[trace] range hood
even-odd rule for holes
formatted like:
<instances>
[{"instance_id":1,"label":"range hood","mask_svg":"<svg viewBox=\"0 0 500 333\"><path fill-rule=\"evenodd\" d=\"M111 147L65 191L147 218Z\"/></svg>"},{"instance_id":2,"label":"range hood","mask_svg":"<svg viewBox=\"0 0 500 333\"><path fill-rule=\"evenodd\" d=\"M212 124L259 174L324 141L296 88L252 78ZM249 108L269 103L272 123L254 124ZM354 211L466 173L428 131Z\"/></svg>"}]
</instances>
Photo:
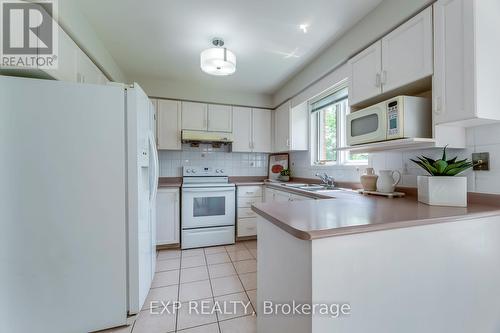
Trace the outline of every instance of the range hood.
<instances>
[{"instance_id":1,"label":"range hood","mask_svg":"<svg viewBox=\"0 0 500 333\"><path fill-rule=\"evenodd\" d=\"M191 130L183 130L181 136L181 141L184 143L198 143L196 142L205 143L232 143L233 139L232 133L220 132L197 131Z\"/></svg>"}]
</instances>

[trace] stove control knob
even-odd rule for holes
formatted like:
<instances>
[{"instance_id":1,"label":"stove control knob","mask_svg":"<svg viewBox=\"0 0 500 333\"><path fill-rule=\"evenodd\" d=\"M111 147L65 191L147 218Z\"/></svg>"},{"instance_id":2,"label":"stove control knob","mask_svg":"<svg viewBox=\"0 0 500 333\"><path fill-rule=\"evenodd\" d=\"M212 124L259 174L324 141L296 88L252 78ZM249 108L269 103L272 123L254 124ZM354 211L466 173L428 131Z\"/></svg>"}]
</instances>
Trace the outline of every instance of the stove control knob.
<instances>
[{"instance_id":1,"label":"stove control knob","mask_svg":"<svg viewBox=\"0 0 500 333\"><path fill-rule=\"evenodd\" d=\"M195 169L191 169L192 174L193 173L196 173L196 170Z\"/></svg>"},{"instance_id":2,"label":"stove control knob","mask_svg":"<svg viewBox=\"0 0 500 333\"><path fill-rule=\"evenodd\" d=\"M192 171L190 169L186 169L186 173L190 173Z\"/></svg>"},{"instance_id":3,"label":"stove control knob","mask_svg":"<svg viewBox=\"0 0 500 333\"><path fill-rule=\"evenodd\" d=\"M216 169L216 173L220 173L220 169Z\"/></svg>"},{"instance_id":4,"label":"stove control knob","mask_svg":"<svg viewBox=\"0 0 500 333\"><path fill-rule=\"evenodd\" d=\"M224 173L224 170L222 169L220 169L220 173Z\"/></svg>"}]
</instances>

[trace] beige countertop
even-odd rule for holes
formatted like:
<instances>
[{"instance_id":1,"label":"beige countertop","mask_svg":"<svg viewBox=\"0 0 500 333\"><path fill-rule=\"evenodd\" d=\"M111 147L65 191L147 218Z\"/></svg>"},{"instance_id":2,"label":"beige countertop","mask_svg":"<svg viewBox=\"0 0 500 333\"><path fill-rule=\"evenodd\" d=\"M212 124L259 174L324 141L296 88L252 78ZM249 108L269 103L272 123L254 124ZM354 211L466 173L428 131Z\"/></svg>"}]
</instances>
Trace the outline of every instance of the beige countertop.
<instances>
[{"instance_id":1,"label":"beige countertop","mask_svg":"<svg viewBox=\"0 0 500 333\"><path fill-rule=\"evenodd\" d=\"M321 199L326 197L330 199L286 202L261 203L252 206L252 210L280 228L300 239L310 240L328 237L391 229L477 218L496 215L500 215L500 206L492 203L500 201L500 196L480 194L466 208L430 206L418 202L414 195L403 198L388 199L383 197L365 196L352 191L336 191L321 194ZM295 193L306 192L310 195L316 193L293 189L269 183L265 185Z\"/></svg>"}]
</instances>

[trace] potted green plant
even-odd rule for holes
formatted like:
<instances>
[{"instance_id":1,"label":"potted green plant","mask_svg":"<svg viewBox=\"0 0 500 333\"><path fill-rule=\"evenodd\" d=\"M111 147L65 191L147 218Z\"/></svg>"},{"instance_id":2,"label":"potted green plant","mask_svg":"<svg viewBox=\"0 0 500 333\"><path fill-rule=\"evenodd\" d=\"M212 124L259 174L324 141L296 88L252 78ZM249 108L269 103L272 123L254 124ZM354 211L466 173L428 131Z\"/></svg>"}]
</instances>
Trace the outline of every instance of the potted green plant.
<instances>
[{"instance_id":1,"label":"potted green plant","mask_svg":"<svg viewBox=\"0 0 500 333\"><path fill-rule=\"evenodd\" d=\"M410 159L430 174L427 176L418 176L417 182L418 192L418 200L429 205L467 207L467 178L456 176L473 167L474 165L469 159L457 160L457 157L447 160L446 151L446 146L443 150L442 158L437 160L424 156L418 157L418 160Z\"/></svg>"},{"instance_id":2,"label":"potted green plant","mask_svg":"<svg viewBox=\"0 0 500 333\"><path fill-rule=\"evenodd\" d=\"M287 167L286 169L281 170L280 175L280 180L283 181L288 182L290 179L290 171Z\"/></svg>"}]
</instances>

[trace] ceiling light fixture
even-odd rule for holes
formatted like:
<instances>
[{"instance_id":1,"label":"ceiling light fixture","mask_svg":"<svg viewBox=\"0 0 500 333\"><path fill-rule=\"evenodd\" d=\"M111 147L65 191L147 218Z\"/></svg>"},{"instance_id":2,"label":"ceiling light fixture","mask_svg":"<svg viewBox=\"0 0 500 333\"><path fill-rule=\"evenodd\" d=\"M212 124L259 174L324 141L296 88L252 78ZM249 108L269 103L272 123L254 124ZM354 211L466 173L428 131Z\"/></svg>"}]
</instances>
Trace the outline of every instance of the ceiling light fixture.
<instances>
[{"instance_id":1,"label":"ceiling light fixture","mask_svg":"<svg viewBox=\"0 0 500 333\"><path fill-rule=\"evenodd\" d=\"M221 76L225 76L233 74L236 70L236 58L235 54L226 48L223 47L224 43L223 39L217 38L212 39L212 43L215 47L207 49L201 52L200 57L200 64L202 71L208 74L212 75Z\"/></svg>"},{"instance_id":2,"label":"ceiling light fixture","mask_svg":"<svg viewBox=\"0 0 500 333\"><path fill-rule=\"evenodd\" d=\"M303 33L307 33L308 30L307 30L309 26L308 24L300 24L299 27L299 29L303 31Z\"/></svg>"}]
</instances>

